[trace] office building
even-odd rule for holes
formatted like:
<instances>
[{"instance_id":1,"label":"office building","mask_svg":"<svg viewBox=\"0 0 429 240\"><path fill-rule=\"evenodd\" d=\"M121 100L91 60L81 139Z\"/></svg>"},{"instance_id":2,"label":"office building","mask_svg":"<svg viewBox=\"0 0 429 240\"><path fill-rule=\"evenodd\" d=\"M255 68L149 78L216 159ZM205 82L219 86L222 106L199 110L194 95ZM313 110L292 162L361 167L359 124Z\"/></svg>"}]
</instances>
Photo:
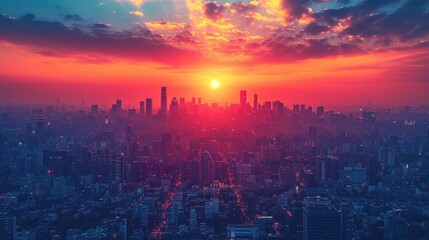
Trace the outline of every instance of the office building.
<instances>
[{"instance_id":1,"label":"office building","mask_svg":"<svg viewBox=\"0 0 429 240\"><path fill-rule=\"evenodd\" d=\"M140 105L139 103L140 109L139 107L139 112L141 116L144 116L145 112L145 102L144 101L140 101Z\"/></svg>"},{"instance_id":2,"label":"office building","mask_svg":"<svg viewBox=\"0 0 429 240\"><path fill-rule=\"evenodd\" d=\"M146 98L146 116L150 117L151 115L152 117L152 99L150 98Z\"/></svg>"},{"instance_id":3,"label":"office building","mask_svg":"<svg viewBox=\"0 0 429 240\"><path fill-rule=\"evenodd\" d=\"M255 240L259 238L259 231L257 226L255 225L229 225L227 228L227 239L230 240L242 239L251 240Z\"/></svg>"},{"instance_id":4,"label":"office building","mask_svg":"<svg viewBox=\"0 0 429 240\"><path fill-rule=\"evenodd\" d=\"M11 240L15 239L16 227L16 218L14 217L4 216L0 216L0 239L5 240Z\"/></svg>"},{"instance_id":5,"label":"office building","mask_svg":"<svg viewBox=\"0 0 429 240\"><path fill-rule=\"evenodd\" d=\"M327 240L336 240L341 239L341 211L333 207L328 199L322 198L319 196L314 197L307 197L305 200L305 206L303 210L303 240L318 240L322 239Z\"/></svg>"},{"instance_id":6,"label":"office building","mask_svg":"<svg viewBox=\"0 0 429 240\"><path fill-rule=\"evenodd\" d=\"M241 108L245 108L247 104L246 96L247 94L245 90L241 90L240 93L240 106Z\"/></svg>"},{"instance_id":7,"label":"office building","mask_svg":"<svg viewBox=\"0 0 429 240\"><path fill-rule=\"evenodd\" d=\"M165 87L161 87L161 105L160 114L164 116L168 115L167 114L167 88Z\"/></svg>"},{"instance_id":8,"label":"office building","mask_svg":"<svg viewBox=\"0 0 429 240\"><path fill-rule=\"evenodd\" d=\"M199 181L201 185L207 185L211 183L213 181L214 177L214 161L211 156L209 152L205 151L201 153L201 155L199 165Z\"/></svg>"},{"instance_id":9,"label":"office building","mask_svg":"<svg viewBox=\"0 0 429 240\"><path fill-rule=\"evenodd\" d=\"M258 109L258 96L255 92L253 102L253 111L257 111Z\"/></svg>"}]
</instances>

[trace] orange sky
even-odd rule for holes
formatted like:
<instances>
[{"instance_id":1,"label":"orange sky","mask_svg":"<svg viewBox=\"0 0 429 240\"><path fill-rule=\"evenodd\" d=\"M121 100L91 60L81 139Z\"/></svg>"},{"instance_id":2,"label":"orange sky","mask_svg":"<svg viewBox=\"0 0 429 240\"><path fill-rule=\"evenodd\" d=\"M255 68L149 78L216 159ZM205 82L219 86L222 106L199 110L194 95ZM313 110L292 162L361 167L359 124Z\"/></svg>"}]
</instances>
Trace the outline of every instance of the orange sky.
<instances>
[{"instance_id":1,"label":"orange sky","mask_svg":"<svg viewBox=\"0 0 429 240\"><path fill-rule=\"evenodd\" d=\"M149 15L154 1L127 1L106 2L116 15L122 13L135 20L116 20L100 13L98 17L108 21L85 20L83 12L72 14L58 13L63 19L39 18L31 13L20 17L18 9L11 8L0 17L0 66L0 103L54 103L59 96L63 103L78 104L83 96L89 103L109 104L117 98L123 99L126 106L137 107L140 100L151 96L157 105L159 94L159 87L165 85L169 90L169 97L202 97L204 102L232 103L238 101L238 90L248 90L248 100L256 91L262 100L282 100L289 106L295 103L338 105L349 105L364 104L371 100L374 104L383 105L428 103L429 99L428 69L429 65L429 53L425 36L402 36L396 31L378 34L359 29L359 21L379 10L365 1L359 2L352 1L348 6L338 6L325 0L321 5L285 0L218 2L188 0L174 3L168 11L175 11L171 20L160 20ZM397 11L413 9L405 3L396 10L376 13L387 19ZM351 13L342 17L332 15L332 11L342 11L347 8ZM210 89L210 82L215 78L222 84L219 89ZM360 8L369 11L361 16L356 14ZM333 8L330 13L321 7ZM334 16L336 21L325 20ZM26 12L37 12L34 8Z\"/></svg>"}]
</instances>

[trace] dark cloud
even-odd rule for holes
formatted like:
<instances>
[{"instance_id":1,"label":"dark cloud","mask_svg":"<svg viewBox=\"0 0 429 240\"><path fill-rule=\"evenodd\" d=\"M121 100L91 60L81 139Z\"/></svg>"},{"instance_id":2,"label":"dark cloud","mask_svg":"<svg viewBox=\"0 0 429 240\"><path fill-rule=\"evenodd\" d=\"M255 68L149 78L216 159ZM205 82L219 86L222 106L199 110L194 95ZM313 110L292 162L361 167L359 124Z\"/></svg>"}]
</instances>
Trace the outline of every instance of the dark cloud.
<instances>
[{"instance_id":1,"label":"dark cloud","mask_svg":"<svg viewBox=\"0 0 429 240\"><path fill-rule=\"evenodd\" d=\"M314 13L313 15L318 23L325 23L332 26L338 24L339 20L344 19L353 15L353 9L346 7L341 7L343 8L335 9L327 9L322 11L318 13Z\"/></svg>"},{"instance_id":2,"label":"dark cloud","mask_svg":"<svg viewBox=\"0 0 429 240\"><path fill-rule=\"evenodd\" d=\"M311 35L316 35L329 30L329 27L324 25L319 24L315 22L312 22L305 27L304 32Z\"/></svg>"},{"instance_id":3,"label":"dark cloud","mask_svg":"<svg viewBox=\"0 0 429 240\"><path fill-rule=\"evenodd\" d=\"M362 0L360 4L357 7L357 9L365 11L371 11L375 10L397 3L401 2L401 0Z\"/></svg>"},{"instance_id":4,"label":"dark cloud","mask_svg":"<svg viewBox=\"0 0 429 240\"><path fill-rule=\"evenodd\" d=\"M387 12L383 13L371 14L355 16L352 20L353 20L348 28L344 30L344 34L355 35L366 37L378 37L393 36L398 38L405 42L413 39L426 37L429 33L429 12L427 8L428 2L425 0L408 0L401 5L396 11L388 13ZM391 3L394 1L385 1Z\"/></svg>"},{"instance_id":5,"label":"dark cloud","mask_svg":"<svg viewBox=\"0 0 429 240\"><path fill-rule=\"evenodd\" d=\"M230 7L238 13L241 14L247 13L247 12L256 10L257 6L249 3L243 2L233 2Z\"/></svg>"},{"instance_id":6,"label":"dark cloud","mask_svg":"<svg viewBox=\"0 0 429 240\"><path fill-rule=\"evenodd\" d=\"M377 39L374 44L377 46L384 47L392 46L390 45L393 43L393 39L389 37L385 37L383 38Z\"/></svg>"},{"instance_id":7,"label":"dark cloud","mask_svg":"<svg viewBox=\"0 0 429 240\"><path fill-rule=\"evenodd\" d=\"M419 41L426 40L429 36L429 1L425 0L362 0L356 5L334 9L327 9L312 15L317 23L321 25L325 25L331 28L341 23L345 27L338 35L343 42L350 41L350 37L356 39L361 39L362 43L355 42L355 44L365 44L368 50L374 49L378 50L387 49L400 49L398 43L405 43L401 47L405 46L409 48L413 47ZM308 33L310 26L307 26L304 31ZM367 43L374 43L373 48Z\"/></svg>"},{"instance_id":8,"label":"dark cloud","mask_svg":"<svg viewBox=\"0 0 429 240\"><path fill-rule=\"evenodd\" d=\"M364 17L369 16L376 14L379 14L379 10L385 7L391 6L391 5L400 3L402 0L362 0L356 5L346 7L327 9L317 13L314 13L313 15L319 23L328 23L329 25L333 25L337 23L339 19L343 19L351 16L354 20L358 20ZM345 0L338 0L339 3L347 4L351 1Z\"/></svg>"},{"instance_id":9,"label":"dark cloud","mask_svg":"<svg viewBox=\"0 0 429 240\"><path fill-rule=\"evenodd\" d=\"M416 49L421 44L422 48L429 43L420 44L429 37L429 0L361 0L358 4L346 7L327 9L314 13L308 12L308 5L316 1L306 0L302 1L288 0L283 0L282 5L289 15L298 20L304 14L310 14L315 20L304 27L302 31L298 33L288 28L280 28L261 44L265 48L260 48L261 61L283 62L313 58L321 58L333 56L355 54L365 52L377 52L389 49L394 49L399 51ZM310 35L318 35L324 33L324 39L306 39ZM330 32L335 27L340 26L344 27L338 32ZM349 1L341 1L342 4Z\"/></svg>"},{"instance_id":10,"label":"dark cloud","mask_svg":"<svg viewBox=\"0 0 429 240\"><path fill-rule=\"evenodd\" d=\"M185 30L176 34L171 37L169 37L170 41L177 43L198 44L197 43L197 41L195 37L190 31L186 30Z\"/></svg>"},{"instance_id":11,"label":"dark cloud","mask_svg":"<svg viewBox=\"0 0 429 240\"><path fill-rule=\"evenodd\" d=\"M69 20L76 21L81 21L83 20L79 15L75 14L71 14L64 16L64 20L69 21Z\"/></svg>"},{"instance_id":12,"label":"dark cloud","mask_svg":"<svg viewBox=\"0 0 429 240\"><path fill-rule=\"evenodd\" d=\"M35 15L31 14L32 13L28 13L24 15L19 18L20 21L31 21L35 19Z\"/></svg>"},{"instance_id":13,"label":"dark cloud","mask_svg":"<svg viewBox=\"0 0 429 240\"><path fill-rule=\"evenodd\" d=\"M91 28L96 29L109 29L110 27L110 25L105 23L96 23L92 25Z\"/></svg>"},{"instance_id":14,"label":"dark cloud","mask_svg":"<svg viewBox=\"0 0 429 240\"><path fill-rule=\"evenodd\" d=\"M224 5L220 3L216 2L208 2L204 4L204 12L206 16L210 19L214 20L218 20L222 18L223 18Z\"/></svg>"},{"instance_id":15,"label":"dark cloud","mask_svg":"<svg viewBox=\"0 0 429 240\"><path fill-rule=\"evenodd\" d=\"M35 20L34 15L28 14L18 19L15 19L0 15L0 40L22 46L32 47L37 51L51 54L55 54L79 57L80 56L97 55L116 58L122 58L140 61L155 61L173 65L190 63L200 56L192 51L183 50L170 46L158 35L152 34L149 30L140 28L132 31L116 32L109 34L97 35L89 34L78 28L69 28L58 22L51 22L39 20Z\"/></svg>"},{"instance_id":16,"label":"dark cloud","mask_svg":"<svg viewBox=\"0 0 429 240\"><path fill-rule=\"evenodd\" d=\"M309 39L302 43L297 43L289 37L285 38L282 37L278 38L274 38L267 41L263 44L270 50L268 52L262 53L262 61L281 61L295 61L316 58L321 58L344 55L348 55L360 53L364 52L361 48L356 45L348 43L341 43L336 45L329 43L328 39Z\"/></svg>"},{"instance_id":17,"label":"dark cloud","mask_svg":"<svg viewBox=\"0 0 429 240\"><path fill-rule=\"evenodd\" d=\"M282 8L286 10L290 17L297 18L297 19L301 18L303 14L305 14L309 13L309 11L307 7L310 3L310 0L282 0L281 4Z\"/></svg>"}]
</instances>

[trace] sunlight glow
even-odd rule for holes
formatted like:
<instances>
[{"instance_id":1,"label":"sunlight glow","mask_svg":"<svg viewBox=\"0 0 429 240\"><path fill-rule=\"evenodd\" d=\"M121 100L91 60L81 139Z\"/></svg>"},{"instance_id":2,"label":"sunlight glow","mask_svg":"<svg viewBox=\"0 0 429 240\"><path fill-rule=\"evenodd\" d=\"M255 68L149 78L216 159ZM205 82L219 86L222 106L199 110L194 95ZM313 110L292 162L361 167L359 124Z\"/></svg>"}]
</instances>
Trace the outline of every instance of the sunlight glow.
<instances>
[{"instance_id":1,"label":"sunlight glow","mask_svg":"<svg viewBox=\"0 0 429 240\"><path fill-rule=\"evenodd\" d=\"M211 81L210 86L211 88L216 89L220 87L220 82L217 80L215 79Z\"/></svg>"}]
</instances>

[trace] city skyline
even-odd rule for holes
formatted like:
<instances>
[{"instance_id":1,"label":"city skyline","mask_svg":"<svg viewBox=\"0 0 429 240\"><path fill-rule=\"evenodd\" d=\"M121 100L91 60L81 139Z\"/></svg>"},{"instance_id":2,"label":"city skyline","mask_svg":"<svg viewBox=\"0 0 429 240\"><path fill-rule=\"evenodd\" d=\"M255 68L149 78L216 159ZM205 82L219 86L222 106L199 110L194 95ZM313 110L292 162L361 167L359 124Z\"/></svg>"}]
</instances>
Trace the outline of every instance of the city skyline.
<instances>
[{"instance_id":1,"label":"city skyline","mask_svg":"<svg viewBox=\"0 0 429 240\"><path fill-rule=\"evenodd\" d=\"M429 0L38 0L0 0L0 240L365 240L429 240Z\"/></svg>"},{"instance_id":2,"label":"city skyline","mask_svg":"<svg viewBox=\"0 0 429 240\"><path fill-rule=\"evenodd\" d=\"M261 1L209 1L141 0L77 1L66 3L59 0L41 3L19 0L12 2L0 1L0 54L5 57L1 58L0 86L3 90L0 99L1 103L48 103L60 95L64 103L71 103L83 97L94 103L117 97L136 102L140 95L150 95L158 91L159 86L166 85L179 96L188 97L201 94L210 102L235 102L235 92L244 89L284 101L303 102L314 104L336 105L340 102L349 105L371 101L380 105L421 104L429 100L426 91L429 87L428 78L428 2L423 0L386 0L374 2L370 0L328 1L265 0ZM216 80L221 84L218 89L209 88L212 80Z\"/></svg>"}]
</instances>

